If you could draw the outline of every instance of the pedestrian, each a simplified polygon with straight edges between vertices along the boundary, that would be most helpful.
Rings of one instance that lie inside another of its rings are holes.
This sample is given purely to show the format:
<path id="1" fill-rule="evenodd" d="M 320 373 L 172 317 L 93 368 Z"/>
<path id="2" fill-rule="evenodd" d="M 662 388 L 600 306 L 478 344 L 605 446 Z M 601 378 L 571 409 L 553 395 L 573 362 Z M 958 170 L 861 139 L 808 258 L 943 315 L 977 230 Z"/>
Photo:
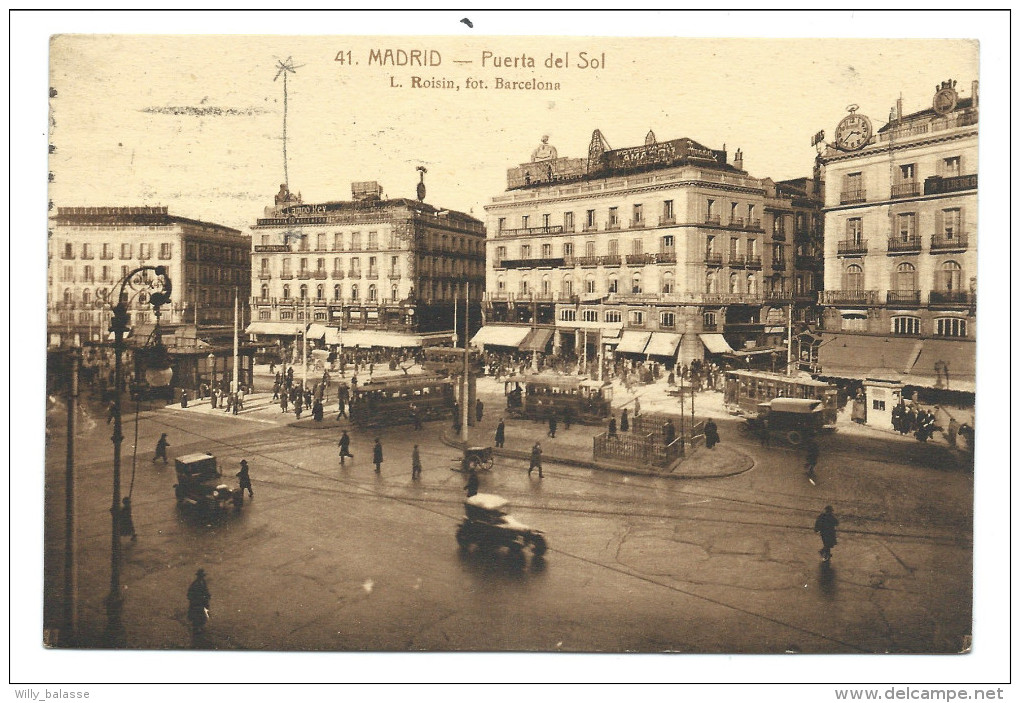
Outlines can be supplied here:
<path id="1" fill-rule="evenodd" d="M 640 414 L 640 410 L 641 406 L 639 398 L 635 397 L 634 402 L 634 412 L 633 414 L 636 419 Z"/>
<path id="2" fill-rule="evenodd" d="M 312 409 L 313 417 L 316 422 L 323 422 L 324 413 L 323 406 L 321 400 L 315 399 L 313 403 Z"/>
<path id="3" fill-rule="evenodd" d="M 469 475 L 467 483 L 464 488 L 467 492 L 467 497 L 470 498 L 478 493 L 479 483 L 479 479 L 476 471 L 473 466 L 469 470 Z"/>
<path id="4" fill-rule="evenodd" d="M 416 431 L 422 429 L 422 425 L 419 410 L 416 404 L 412 403 L 410 406 L 410 413 L 413 424 Z"/>
<path id="5" fill-rule="evenodd" d="M 771 433 L 770 424 L 768 417 L 762 417 L 759 424 L 759 433 L 760 443 L 762 447 L 770 447 L 770 437 Z"/>
<path id="6" fill-rule="evenodd" d="M 564 429 L 569 430 L 571 426 L 573 418 L 573 407 L 569 404 L 564 407 L 563 411 L 563 415 Z"/>
<path id="7" fill-rule="evenodd" d="M 187 617 L 192 626 L 193 635 L 201 632 L 210 617 L 208 607 L 210 603 L 211 597 L 205 578 L 205 572 L 200 567 L 197 571 L 194 580 L 187 590 L 189 605 Z"/>
<path id="8" fill-rule="evenodd" d="M 210 404 L 213 409 L 219 408 L 218 407 L 219 393 L 215 386 L 210 390 Z"/>
<path id="9" fill-rule="evenodd" d="M 188 396 L 187 392 L 182 390 L 181 395 L 181 399 L 180 404 L 182 409 L 186 409 L 188 406 Z"/>
<path id="10" fill-rule="evenodd" d="M 615 438 L 617 435 L 617 426 L 615 417 L 611 417 L 608 424 L 608 436 Z"/>
<path id="11" fill-rule="evenodd" d="M 505 439 L 505 424 L 503 418 L 501 418 L 496 428 L 494 441 L 496 447 L 500 448 L 504 447 Z"/>
<path id="12" fill-rule="evenodd" d="M 419 448 L 417 444 L 415 444 L 412 451 L 412 480 L 416 480 L 420 479 L 422 468 L 420 457 Z"/>
<path id="13" fill-rule="evenodd" d="M 133 523 L 131 504 L 130 496 L 123 499 L 121 508 L 118 515 L 119 533 L 122 536 L 130 536 L 132 541 L 136 541 L 137 537 Z"/>
<path id="14" fill-rule="evenodd" d="M 833 512 L 833 507 L 829 504 L 815 520 L 814 531 L 820 534 L 823 546 L 819 553 L 825 563 L 831 560 L 831 548 L 837 545 L 836 527 L 840 524 Z"/>
<path id="15" fill-rule="evenodd" d="M 155 449 L 155 454 L 151 461 L 155 462 L 157 459 L 162 458 L 165 465 L 167 462 L 167 449 L 170 445 L 167 439 L 167 433 L 162 433 L 160 438 L 157 442 Z"/>
<path id="16" fill-rule="evenodd" d="M 110 400 L 107 407 L 108 412 L 107 423 L 108 425 L 115 416 L 117 412 L 117 405 L 114 400 Z"/>
<path id="17" fill-rule="evenodd" d="M 557 420 L 556 415 L 554 410 L 550 412 L 548 423 L 548 436 L 555 439 L 557 428 Z"/>
<path id="18" fill-rule="evenodd" d="M 248 491 L 250 498 L 254 497 L 251 481 L 249 474 L 249 468 L 246 460 L 242 460 L 240 463 L 240 470 L 236 475 L 239 479 L 239 489 L 243 496 L 244 489 Z"/>
<path id="19" fill-rule="evenodd" d="M 373 449 L 373 462 L 375 465 L 375 473 L 381 473 L 381 464 L 383 461 L 383 449 L 380 440 L 376 437 Z"/>
<path id="20" fill-rule="evenodd" d="M 204 382 L 200 386 L 199 392 L 200 394 L 198 399 L 203 400 L 207 397 L 209 390 L 209 386 Z"/>
<path id="21" fill-rule="evenodd" d="M 813 437 L 808 439 L 806 446 L 806 461 L 805 465 L 807 478 L 813 486 L 816 484 L 816 477 L 815 470 L 819 457 L 819 446 Z"/>
<path id="22" fill-rule="evenodd" d="M 706 445 L 707 449 L 713 449 L 715 445 L 720 442 L 717 425 L 710 417 L 706 423 L 704 429 Z"/>
<path id="23" fill-rule="evenodd" d="M 288 410 L 288 405 L 289 397 L 286 391 L 281 394 L 280 399 L 281 412 L 285 414 Z"/>
<path id="24" fill-rule="evenodd" d="M 531 475 L 533 470 L 537 469 L 539 474 L 539 478 L 543 478 L 541 457 L 542 455 L 542 451 L 540 443 L 536 442 L 532 448 L 528 472 L 529 478 Z"/>
<path id="25" fill-rule="evenodd" d="M 483 403 L 481 399 L 476 399 L 475 410 L 476 422 L 481 422 L 483 418 Z"/>
<path id="26" fill-rule="evenodd" d="M 303 409 L 303 394 L 298 393 L 295 401 L 295 407 L 296 419 L 300 420 Z"/>
<path id="27" fill-rule="evenodd" d="M 629 432 L 629 424 L 628 411 L 625 407 L 622 412 L 621 416 L 620 425 L 620 432 Z"/>
<path id="28" fill-rule="evenodd" d="M 241 410 L 243 410 L 244 406 L 245 393 L 244 386 L 239 386 L 239 390 L 238 390 L 234 413 L 236 415 Z"/>
<path id="29" fill-rule="evenodd" d="M 676 438 L 676 433 L 675 429 L 671 420 L 667 420 L 664 425 L 664 433 L 665 445 L 668 446 L 674 442 Z"/>
<path id="30" fill-rule="evenodd" d="M 341 466 L 344 466 L 345 462 L 345 457 L 349 457 L 353 460 L 354 456 L 350 452 L 350 439 L 346 430 L 344 430 L 339 440 L 338 445 L 340 450 L 339 455 Z"/>

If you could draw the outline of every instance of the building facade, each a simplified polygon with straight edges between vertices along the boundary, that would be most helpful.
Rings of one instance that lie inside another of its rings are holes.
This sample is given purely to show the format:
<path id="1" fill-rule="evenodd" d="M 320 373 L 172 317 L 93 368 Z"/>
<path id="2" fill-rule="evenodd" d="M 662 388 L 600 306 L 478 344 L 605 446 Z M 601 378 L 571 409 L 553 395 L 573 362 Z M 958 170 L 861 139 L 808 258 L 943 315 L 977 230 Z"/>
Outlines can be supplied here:
<path id="1" fill-rule="evenodd" d="M 820 157 L 826 168 L 824 291 L 820 294 L 824 327 L 816 369 L 821 375 L 861 380 L 876 379 L 921 388 L 974 392 L 977 235 L 978 84 L 973 82 L 970 97 L 961 97 L 953 80 L 937 86 L 930 108 L 903 116 L 900 99 L 886 124 L 873 133 L 869 118 L 853 112 L 842 120 L 834 141 Z"/>
<path id="2" fill-rule="evenodd" d="M 344 348 L 405 347 L 451 343 L 455 309 L 469 293 L 471 317 L 476 327 L 484 279 L 484 223 L 464 213 L 436 208 L 420 200 L 382 198 L 382 188 L 375 182 L 353 183 L 351 200 L 307 205 L 284 185 L 252 229 L 251 276 L 256 282 L 250 302 L 252 322 L 247 331 L 261 340 L 294 341 L 306 333 L 313 340 Z M 459 309 L 458 329 L 462 329 L 463 306 Z"/>
<path id="3" fill-rule="evenodd" d="M 609 354 L 670 364 L 704 358 L 707 354 L 756 354 L 784 341 L 791 308 L 798 299 L 805 309 L 815 307 L 816 270 L 797 267 L 808 262 L 794 255 L 801 236 L 806 240 L 816 231 L 820 189 L 815 179 L 777 183 L 756 178 L 745 172 L 740 150 L 729 163 L 725 150 L 712 150 L 688 138 L 659 142 L 650 131 L 643 146 L 612 150 L 596 129 L 585 159 L 561 158 L 545 137 L 528 162 L 508 170 L 508 190 L 487 205 L 486 327 L 476 340 L 478 344 L 571 355 L 586 363 Z M 799 320 L 811 319 L 810 312 L 797 312 Z"/>
<path id="4" fill-rule="evenodd" d="M 187 336 L 208 341 L 231 334 L 235 294 L 242 303 L 250 296 L 249 238 L 237 229 L 169 214 L 167 207 L 60 207 L 52 221 L 49 252 L 49 295 L 48 328 L 51 347 L 77 334 L 82 341 L 100 342 L 107 339 L 114 289 L 130 271 L 142 265 L 166 266 L 173 284 L 172 303 L 161 310 L 161 326 L 167 334 L 187 331 Z M 144 290 L 129 300 L 132 328 L 149 330 L 156 321 Z"/>

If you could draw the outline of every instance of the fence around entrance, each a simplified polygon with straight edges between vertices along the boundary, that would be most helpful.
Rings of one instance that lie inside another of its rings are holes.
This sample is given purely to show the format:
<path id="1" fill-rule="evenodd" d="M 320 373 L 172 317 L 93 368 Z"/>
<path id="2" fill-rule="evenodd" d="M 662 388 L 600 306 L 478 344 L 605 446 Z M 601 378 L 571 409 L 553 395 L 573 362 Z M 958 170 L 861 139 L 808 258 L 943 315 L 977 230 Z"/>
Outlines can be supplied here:
<path id="1" fill-rule="evenodd" d="M 681 417 L 675 416 L 647 414 L 634 418 L 629 432 L 621 432 L 611 438 L 607 431 L 593 437 L 593 453 L 595 458 L 638 467 L 668 468 L 685 455 L 685 446 L 692 446 L 704 436 L 704 421 L 693 422 L 688 416 L 684 418 L 681 432 Z M 672 423 L 675 438 L 667 444 L 667 423 Z"/>

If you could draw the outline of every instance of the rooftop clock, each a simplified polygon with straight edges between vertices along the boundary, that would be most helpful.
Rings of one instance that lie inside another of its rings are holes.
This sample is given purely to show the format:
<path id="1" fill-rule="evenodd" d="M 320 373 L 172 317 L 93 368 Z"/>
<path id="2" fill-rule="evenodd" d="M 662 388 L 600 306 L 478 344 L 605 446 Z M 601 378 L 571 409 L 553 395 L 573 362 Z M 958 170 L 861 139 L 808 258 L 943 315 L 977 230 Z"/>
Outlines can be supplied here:
<path id="1" fill-rule="evenodd" d="M 849 151 L 859 150 L 868 144 L 873 134 L 871 121 L 867 116 L 856 113 L 858 105 L 852 105 L 848 107 L 850 114 L 843 118 L 836 128 L 835 139 L 836 146 L 841 149 Z"/>
<path id="2" fill-rule="evenodd" d="M 952 111 L 956 108 L 958 101 L 958 95 L 955 89 L 956 81 L 952 80 L 942 82 L 935 95 L 933 101 L 933 109 L 939 115 L 944 115 Z"/>

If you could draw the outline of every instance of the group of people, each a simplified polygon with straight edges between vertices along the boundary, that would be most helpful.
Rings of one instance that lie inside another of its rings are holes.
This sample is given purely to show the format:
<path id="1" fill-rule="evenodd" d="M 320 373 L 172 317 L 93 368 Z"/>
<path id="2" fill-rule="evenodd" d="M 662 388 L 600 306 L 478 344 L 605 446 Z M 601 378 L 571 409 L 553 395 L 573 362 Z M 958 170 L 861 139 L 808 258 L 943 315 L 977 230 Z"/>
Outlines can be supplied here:
<path id="1" fill-rule="evenodd" d="M 902 400 L 892 409 L 892 423 L 894 430 L 903 435 L 911 433 L 921 442 L 925 442 L 933 436 L 937 428 L 936 421 L 934 413 L 912 403 L 908 405 Z"/>

